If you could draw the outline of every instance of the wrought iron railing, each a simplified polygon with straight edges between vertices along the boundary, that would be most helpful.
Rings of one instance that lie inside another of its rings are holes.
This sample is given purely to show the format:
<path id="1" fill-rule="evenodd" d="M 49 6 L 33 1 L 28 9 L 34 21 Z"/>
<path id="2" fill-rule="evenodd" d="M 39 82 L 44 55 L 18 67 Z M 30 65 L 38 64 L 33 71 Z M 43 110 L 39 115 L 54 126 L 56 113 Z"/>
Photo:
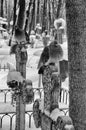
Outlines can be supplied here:
<path id="1" fill-rule="evenodd" d="M 69 91 L 67 89 L 61 88 L 60 95 L 60 97 L 59 102 L 63 103 L 68 104 L 69 96 Z M 3 95 L 3 99 L 4 100 L 0 101 L 1 102 L 7 103 L 8 102 L 7 99 L 9 93 L 11 98 L 11 94 L 12 90 L 10 89 L 2 89 L 1 91 L 0 89 L 0 94 L 2 94 L 3 92 L 4 97 Z M 34 94 L 34 101 L 37 93 L 39 96 L 39 98 L 41 98 L 43 93 L 43 88 L 33 88 Z M 13 102 L 12 98 L 11 101 L 10 99 L 11 103 Z"/>
<path id="2" fill-rule="evenodd" d="M 14 110 L 13 112 L 8 112 L 10 113 L 5 112 L 3 113 L 4 112 L 0 113 L 0 117 L 1 123 L 0 128 L 2 128 L 4 116 L 5 118 L 6 116 L 9 117 L 10 121 L 10 130 L 12 130 L 13 118 L 15 115 L 16 117 L 16 112 Z M 29 110 L 25 112 L 25 115 L 28 115 L 28 118 L 29 122 L 28 127 L 31 128 L 31 121 L 33 113 L 33 111 L 31 110 Z"/>
<path id="3" fill-rule="evenodd" d="M 60 102 L 62 103 L 69 104 L 69 90 L 62 88 L 61 87 L 60 94 Z"/>
<path id="4" fill-rule="evenodd" d="M 3 65 L 3 67 L 0 63 L 0 71 L 4 70 L 3 71 L 9 70 L 8 69 L 8 68 L 6 64 Z"/>
<path id="5" fill-rule="evenodd" d="M 1 89 L 0 91 L 0 95 L 3 94 L 3 97 L 2 97 L 0 102 L 7 103 L 8 101 L 7 102 L 8 93 L 10 93 L 10 96 L 12 91 L 11 89 Z M 11 96 L 10 98 L 11 103 L 12 101 Z"/>
<path id="6" fill-rule="evenodd" d="M 0 112 L 0 114 L 1 126 L 0 127 L 2 128 L 3 121 L 4 117 L 8 116 L 10 119 L 10 130 L 12 130 L 13 117 L 16 116 L 16 111 L 8 112 L 4 111 L 6 112 Z M 10 104 L 11 102 L 10 106 L 13 102 L 13 98 L 12 100 L 11 95 L 12 90 L 10 89 L 2 89 L 4 90 L 0 90 L 0 94 L 3 94 L 3 100 L 0 102 L 7 103 L 9 102 L 8 97 L 9 93 L 10 95 Z M 60 95 L 60 97 L 59 102 L 62 103 L 68 104 L 69 92 L 69 91 L 63 88 L 61 88 Z M 34 94 L 34 99 L 35 101 L 37 94 L 39 97 L 40 98 L 41 98 L 43 93 L 43 88 L 33 88 Z M 26 115 L 28 115 L 29 125 L 28 124 L 29 128 L 31 127 L 31 123 L 33 116 L 33 110 L 26 110 Z M 69 108 L 61 108 L 60 111 L 61 111 L 65 114 L 63 115 L 68 115 L 69 110 L 67 109 Z"/>
<path id="7" fill-rule="evenodd" d="M 4 117 L 8 116 L 10 120 L 10 130 L 12 130 L 13 121 L 13 117 L 16 116 L 16 112 L 8 112 L 10 113 L 3 112 L 5 113 L 0 113 L 0 115 L 1 123 L 0 128 L 2 128 L 3 122 Z M 31 124 L 33 116 L 33 110 L 29 110 L 25 112 L 25 115 L 28 115 L 28 120 L 29 122 L 28 127 L 31 128 Z M 69 109 L 67 108 L 63 108 L 59 110 L 65 114 L 63 115 L 68 115 Z"/>

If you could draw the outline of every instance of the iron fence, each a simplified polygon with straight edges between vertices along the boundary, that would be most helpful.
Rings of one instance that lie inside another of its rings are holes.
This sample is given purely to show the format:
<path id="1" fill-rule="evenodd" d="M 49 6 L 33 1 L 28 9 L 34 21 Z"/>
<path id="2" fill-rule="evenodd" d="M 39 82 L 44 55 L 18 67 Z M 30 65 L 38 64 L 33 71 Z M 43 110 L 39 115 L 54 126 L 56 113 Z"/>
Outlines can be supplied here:
<path id="1" fill-rule="evenodd" d="M 10 120 L 10 130 L 12 130 L 13 121 L 13 117 L 16 116 L 16 112 L 12 111 L 14 112 L 8 112 L 10 113 L 4 112 L 5 113 L 0 113 L 0 117 L 1 123 L 0 128 L 2 128 L 3 122 L 4 117 L 8 116 Z M 29 110 L 25 112 L 25 115 L 28 115 L 28 124 L 29 122 L 28 127 L 31 128 L 31 124 L 33 116 L 33 110 Z M 67 108 L 58 109 L 60 110 L 60 111 L 64 113 L 64 115 L 68 115 L 69 109 Z"/>
<path id="2" fill-rule="evenodd" d="M 9 112 L 5 111 L 6 112 L 0 112 L 0 119 L 1 123 L 0 127 L 2 128 L 3 121 L 4 117 L 8 116 L 10 120 L 10 130 L 12 130 L 13 121 L 13 117 L 16 116 L 16 111 Z M 10 94 L 10 99 L 11 97 L 10 101 L 10 105 L 13 104 L 13 100 L 11 96 L 11 94 L 12 90 L 10 89 L 2 89 L 4 90 L 0 90 L 0 94 L 3 94 L 3 101 L 2 99 L 1 103 L 5 103 L 5 104 L 9 102 L 8 99 L 8 94 Z M 63 88 L 61 88 L 59 102 L 62 103 L 68 104 L 69 92 L 69 91 Z M 38 95 L 40 99 L 41 97 L 42 99 L 43 92 L 43 88 L 33 88 L 34 94 L 34 101 L 36 99 L 36 95 Z M 31 127 L 31 123 L 33 116 L 33 109 L 29 110 L 31 109 L 27 110 L 26 110 L 25 114 L 28 115 L 28 120 L 29 122 L 28 127 L 30 128 Z M 69 109 L 67 108 L 61 108 L 60 111 L 61 111 L 65 114 L 63 115 L 68 115 Z"/>
<path id="3" fill-rule="evenodd" d="M 60 93 L 60 95 L 59 102 L 63 103 L 68 104 L 69 98 L 69 91 L 67 89 L 61 88 Z M 11 101 L 10 99 L 11 103 L 13 103 L 13 99 L 11 98 L 11 94 L 12 90 L 10 89 L 2 89 L 1 91 L 0 89 L 0 94 L 2 94 L 3 92 L 4 97 L 3 95 L 3 99 L 4 100 L 0 101 L 1 102 L 7 103 L 8 102 L 7 99 L 9 93 L 10 95 Z M 34 94 L 34 101 L 37 93 L 37 96 L 38 94 L 40 99 L 44 93 L 43 88 L 33 88 Z"/>
<path id="4" fill-rule="evenodd" d="M 3 67 L 0 63 L 0 71 L 4 70 L 3 71 L 9 70 L 8 69 L 8 68 L 6 64 L 3 65 Z"/>

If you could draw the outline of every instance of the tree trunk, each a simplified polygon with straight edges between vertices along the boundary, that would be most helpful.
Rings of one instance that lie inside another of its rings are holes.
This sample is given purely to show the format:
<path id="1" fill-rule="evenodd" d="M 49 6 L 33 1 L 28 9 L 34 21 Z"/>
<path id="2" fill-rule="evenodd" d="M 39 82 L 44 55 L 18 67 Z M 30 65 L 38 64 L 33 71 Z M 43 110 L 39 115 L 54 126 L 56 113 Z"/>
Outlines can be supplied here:
<path id="1" fill-rule="evenodd" d="M 16 108 L 16 129 L 14 130 L 25 130 L 25 103 L 22 98 L 23 95 L 17 95 Z M 25 79 L 26 77 L 26 63 L 20 63 L 25 59 L 21 59 L 21 51 L 19 47 L 17 45 L 16 54 L 16 70 L 21 73 L 21 74 Z M 21 87 L 23 94 L 24 92 L 24 86 Z"/>
<path id="2" fill-rule="evenodd" d="M 35 28 L 36 26 L 37 22 L 36 24 L 37 18 L 37 0 L 35 0 Z"/>
<path id="3" fill-rule="evenodd" d="M 26 14 L 27 12 L 26 16 L 27 14 L 26 19 L 25 28 L 25 32 L 28 32 L 28 27 L 29 21 L 30 11 L 32 3 L 32 0 L 29 1 L 29 6 L 27 11 Z"/>
<path id="4" fill-rule="evenodd" d="M 32 28 L 30 29 L 35 30 L 35 5 L 34 3 L 34 8 L 32 21 Z"/>
<path id="5" fill-rule="evenodd" d="M 54 0 L 52 0 L 52 15 L 53 15 L 52 19 L 52 23 L 54 23 L 54 14 L 55 16 L 54 11 Z"/>
<path id="6" fill-rule="evenodd" d="M 15 36 L 17 41 L 19 42 L 20 42 L 20 40 L 24 42 L 25 42 L 24 28 L 25 22 L 25 0 L 19 0 L 19 12 L 17 22 L 17 29 L 15 31 Z M 25 102 L 24 102 L 22 97 L 25 95 L 17 95 L 16 108 L 16 130 L 25 130 Z M 22 56 L 21 55 L 21 49 L 19 49 L 23 47 L 21 46 L 22 47 L 17 46 L 16 51 L 16 70 L 20 72 L 21 72 L 22 75 L 25 79 L 26 77 L 26 63 L 23 63 L 23 61 L 24 59 L 20 57 L 24 57 Z M 24 87 L 23 85 L 21 89 L 22 91 L 24 94 Z M 19 41 L 18 40 L 19 38 Z"/>
<path id="7" fill-rule="evenodd" d="M 25 0 L 20 0 L 19 3 L 19 11 L 17 23 L 18 28 L 22 30 L 24 29 L 25 21 Z"/>
<path id="8" fill-rule="evenodd" d="M 75 130 L 85 130 L 86 128 L 86 1 L 84 0 L 66 0 L 66 11 L 67 25 L 68 43 L 68 51 L 69 69 L 69 93 L 70 91 L 69 100 L 69 114 L 72 119 L 74 124 Z"/>
<path id="9" fill-rule="evenodd" d="M 65 8 L 65 2 L 66 1 L 62 0 L 61 4 L 60 15 L 61 18 L 65 19 L 65 13 L 66 15 Z"/>
<path id="10" fill-rule="evenodd" d="M 13 24 L 12 35 L 13 33 L 16 21 L 16 10 L 17 0 L 14 0 L 14 7 L 13 20 Z"/>
<path id="11" fill-rule="evenodd" d="M 42 31 L 46 30 L 46 26 L 47 16 L 46 12 L 47 14 L 47 0 L 44 0 L 43 9 L 43 14 L 42 18 L 43 16 L 42 23 Z"/>
<path id="12" fill-rule="evenodd" d="M 33 2 L 31 14 L 31 20 L 29 26 L 29 30 L 28 37 L 30 34 L 33 22 L 33 20 L 35 12 L 35 0 L 33 0 Z"/>
<path id="13" fill-rule="evenodd" d="M 48 20 L 47 24 L 48 32 L 50 29 L 50 16 L 49 18 L 50 14 L 50 8 L 49 7 L 50 1 L 48 0 L 47 3 L 47 20 Z"/>
<path id="14" fill-rule="evenodd" d="M 7 19 L 7 0 L 5 0 L 5 16 Z"/>
<path id="15" fill-rule="evenodd" d="M 59 18 L 61 8 L 62 0 L 59 0 L 58 3 L 57 14 L 57 16 L 55 17 Z"/>
<path id="16" fill-rule="evenodd" d="M 0 18 L 1 16 L 1 0 L 0 2 Z"/>
<path id="17" fill-rule="evenodd" d="M 3 17 L 3 2 L 5 1 L 1 0 L 1 17 Z"/>
<path id="18" fill-rule="evenodd" d="M 39 23 L 39 12 L 40 0 L 37 0 L 37 16 L 36 23 Z"/>
<path id="19" fill-rule="evenodd" d="M 40 5 L 40 24 L 42 27 L 43 17 L 43 8 L 44 0 L 41 0 Z"/>
<path id="20" fill-rule="evenodd" d="M 53 14 L 54 16 L 53 11 L 53 1 L 50 2 L 50 6 L 51 14 L 50 12 L 51 16 L 51 26 L 53 29 L 54 24 L 53 26 L 54 18 Z"/>
<path id="21" fill-rule="evenodd" d="M 11 11 L 11 2 L 13 1 L 9 0 L 8 1 L 8 10 L 7 15 L 8 13 L 7 17 L 8 23 L 8 31 L 10 28 L 10 23 Z"/>
<path id="22" fill-rule="evenodd" d="M 49 19 L 49 30 L 50 32 L 51 22 L 51 17 L 50 6 L 50 1 L 48 1 L 48 6 L 49 10 L 48 14 L 49 13 L 48 15 Z"/>

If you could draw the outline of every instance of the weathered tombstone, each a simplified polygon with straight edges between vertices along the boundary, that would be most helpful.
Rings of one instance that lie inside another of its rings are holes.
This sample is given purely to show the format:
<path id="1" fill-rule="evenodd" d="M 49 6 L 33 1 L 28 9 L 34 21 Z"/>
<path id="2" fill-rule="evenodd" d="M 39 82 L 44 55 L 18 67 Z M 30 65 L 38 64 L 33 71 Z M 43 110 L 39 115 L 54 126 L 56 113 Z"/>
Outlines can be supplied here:
<path id="1" fill-rule="evenodd" d="M 39 108 L 40 106 L 40 101 L 37 99 L 36 99 L 33 105 L 33 115 L 34 121 L 36 128 L 42 127 L 41 126 L 41 113 Z"/>
<path id="2" fill-rule="evenodd" d="M 50 84 L 49 82 L 46 82 L 46 86 L 48 87 L 48 84 L 51 90 L 51 93 L 49 93 L 50 89 L 49 91 L 46 89 L 43 90 L 48 92 L 47 93 L 51 94 L 52 95 L 47 95 L 51 97 L 51 99 L 52 100 L 48 101 L 47 97 L 43 97 L 47 99 L 46 100 L 45 99 L 42 107 L 39 107 L 43 104 L 41 104 L 41 100 L 39 101 L 40 100 L 35 101 L 34 105 L 33 106 L 33 115 L 36 127 L 39 128 L 40 126 L 42 130 L 58 130 L 56 129 L 63 130 L 74 130 L 73 124 L 71 118 L 68 116 L 64 116 L 63 111 L 62 113 L 59 109 L 58 99 L 59 99 L 60 83 L 60 78 L 57 72 L 54 72 L 53 72 L 51 76 L 51 80 Z M 56 71 L 56 69 L 54 70 Z M 46 80 L 46 77 L 45 78 Z M 49 103 L 51 104 L 48 104 Z"/>
<path id="3" fill-rule="evenodd" d="M 42 115 L 41 122 L 41 129 L 44 130 L 51 130 L 52 123 L 52 119 L 51 121 L 50 117 L 43 113 Z"/>
<path id="4" fill-rule="evenodd" d="M 41 74 L 42 74 L 42 79 L 44 94 L 44 99 L 42 102 L 42 98 L 40 102 L 36 102 L 38 103 L 38 107 L 34 107 L 33 115 L 34 115 L 36 114 L 37 116 L 41 121 L 40 126 L 42 130 L 58 130 L 56 129 L 62 130 L 66 130 L 65 127 L 65 125 L 72 125 L 72 121 L 70 117 L 64 116 L 62 112 L 60 111 L 59 106 L 59 101 L 61 85 L 61 76 L 59 68 L 59 62 L 61 59 L 63 55 L 63 51 L 61 47 L 60 48 L 60 44 L 59 46 L 56 41 L 54 42 L 52 42 L 49 47 L 49 59 L 47 63 L 44 64 L 46 65 L 41 66 L 38 73 Z M 65 71 L 66 66 L 67 68 L 67 63 L 69 62 L 65 61 L 60 63 L 63 63 L 61 67 L 64 65 L 64 73 Z M 35 122 L 37 118 L 34 118 Z M 36 116 L 32 116 L 34 117 Z M 68 128 L 67 126 L 66 128 Z M 35 111 L 36 110 L 38 111 Z"/>

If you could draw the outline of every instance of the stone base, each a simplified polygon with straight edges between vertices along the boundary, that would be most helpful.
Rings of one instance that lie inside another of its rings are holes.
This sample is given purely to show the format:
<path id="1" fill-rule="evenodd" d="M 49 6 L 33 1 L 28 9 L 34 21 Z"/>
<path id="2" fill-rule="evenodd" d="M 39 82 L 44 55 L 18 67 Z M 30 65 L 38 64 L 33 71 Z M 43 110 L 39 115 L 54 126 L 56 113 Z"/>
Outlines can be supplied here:
<path id="1" fill-rule="evenodd" d="M 51 117 L 51 116 L 45 114 L 47 113 L 41 113 L 41 130 L 56 130 L 60 129 L 61 130 L 74 130 L 74 129 L 71 118 L 68 116 L 64 116 L 60 115 L 60 112 L 58 116 L 58 113 L 56 113 L 57 117 L 57 120 L 53 120 Z"/>
<path id="2" fill-rule="evenodd" d="M 41 119 L 41 129 L 44 130 L 51 130 L 52 122 L 51 118 L 50 118 L 46 115 L 43 113 Z"/>

